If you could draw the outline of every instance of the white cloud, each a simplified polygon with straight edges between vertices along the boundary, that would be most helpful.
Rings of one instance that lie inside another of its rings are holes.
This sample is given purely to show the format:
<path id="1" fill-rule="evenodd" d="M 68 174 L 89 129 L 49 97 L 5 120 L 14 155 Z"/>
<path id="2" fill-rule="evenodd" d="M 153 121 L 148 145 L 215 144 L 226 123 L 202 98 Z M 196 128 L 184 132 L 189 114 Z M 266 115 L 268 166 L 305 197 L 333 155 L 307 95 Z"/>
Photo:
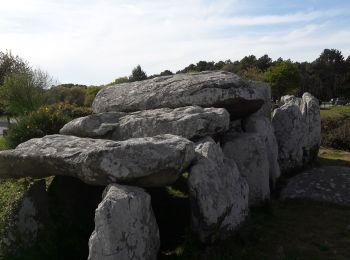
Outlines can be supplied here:
<path id="1" fill-rule="evenodd" d="M 239 59 L 248 54 L 262 55 L 267 53 L 274 57 L 281 56 L 299 60 L 314 58 L 323 48 L 330 47 L 338 48 L 349 53 L 349 29 L 332 30 L 326 21 L 348 13 L 347 9 L 338 9 L 323 11 L 310 11 L 279 15 L 243 15 L 239 0 L 223 0 L 213 1 L 205 0 L 135 1 L 114 1 L 110 0 L 90 1 L 75 0 L 71 1 L 19 0 L 1 1 L 0 29 L 0 50 L 9 49 L 50 73 L 62 82 L 70 82 L 92 84 L 102 84 L 121 76 L 128 75 L 133 67 L 139 64 L 150 74 L 169 69 L 176 71 L 191 63 L 201 60 Z"/>

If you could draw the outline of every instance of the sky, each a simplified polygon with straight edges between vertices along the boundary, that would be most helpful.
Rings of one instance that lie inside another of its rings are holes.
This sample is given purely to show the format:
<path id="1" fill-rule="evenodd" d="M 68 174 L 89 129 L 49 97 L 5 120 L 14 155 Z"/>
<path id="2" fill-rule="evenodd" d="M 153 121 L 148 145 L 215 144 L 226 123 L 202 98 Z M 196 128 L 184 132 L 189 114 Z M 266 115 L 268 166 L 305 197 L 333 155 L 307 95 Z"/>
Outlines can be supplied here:
<path id="1" fill-rule="evenodd" d="M 258 57 L 267 54 L 274 59 L 281 57 L 295 61 L 314 61 L 326 47 L 340 50 L 346 58 L 350 53 L 350 0 L 189 0 L 138 0 L 59 0 L 0 0 L 0 51 L 8 50 L 28 61 L 32 65 L 46 71 L 59 82 L 92 85 L 101 85 L 112 81 L 116 78 L 129 75 L 134 67 L 139 64 L 148 75 L 155 74 L 168 69 L 174 72 L 199 61 L 239 60 L 252 53 Z"/>

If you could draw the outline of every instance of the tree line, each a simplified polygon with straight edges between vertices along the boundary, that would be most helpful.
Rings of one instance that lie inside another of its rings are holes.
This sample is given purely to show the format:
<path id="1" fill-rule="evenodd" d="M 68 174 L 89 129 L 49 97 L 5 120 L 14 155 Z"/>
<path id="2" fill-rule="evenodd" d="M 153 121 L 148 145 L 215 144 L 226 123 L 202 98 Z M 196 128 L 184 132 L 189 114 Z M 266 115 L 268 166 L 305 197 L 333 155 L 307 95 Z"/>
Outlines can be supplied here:
<path id="1" fill-rule="evenodd" d="M 273 60 L 266 54 L 258 58 L 253 55 L 246 56 L 240 60 L 233 61 L 229 60 L 215 62 L 211 61 L 200 61 L 195 64 L 191 64 L 175 73 L 189 73 L 205 71 L 221 70 L 235 73 L 246 79 L 266 81 L 271 87 L 273 97 L 276 99 L 285 94 L 292 94 L 299 95 L 307 91 L 324 101 L 337 97 L 343 97 L 350 98 L 350 55 L 346 60 L 340 50 L 333 49 L 325 49 L 313 62 L 294 62 L 289 59 L 285 60 L 281 58 Z M 46 104 L 66 103 L 82 107 L 90 107 L 96 94 L 103 86 L 90 86 L 74 84 L 55 84 L 50 76 L 44 71 L 31 67 L 28 62 L 8 51 L 4 52 L 0 51 L 0 112 L 13 116 L 21 116 L 33 111 Z M 153 78 L 159 76 L 173 75 L 173 71 L 165 70 L 158 74 L 148 76 L 138 64 L 132 71 L 130 76 L 120 77 L 105 85 L 111 85 L 137 81 Z"/>
<path id="2" fill-rule="evenodd" d="M 215 62 L 213 61 L 200 61 L 195 64 L 191 64 L 175 73 L 189 73 L 205 71 L 222 70 L 235 73 L 246 79 L 265 81 L 271 86 L 273 98 L 278 98 L 283 95 L 288 94 L 300 95 L 305 92 L 309 92 L 316 96 L 320 99 L 326 101 L 336 97 L 343 97 L 350 98 L 350 55 L 346 60 L 340 50 L 333 49 L 325 49 L 318 58 L 311 62 L 294 62 L 289 59 L 285 60 L 281 58 L 273 60 L 266 54 L 258 58 L 253 55 L 246 56 L 240 60 L 233 61 L 229 60 Z M 131 76 L 118 78 L 109 84 L 116 84 L 153 78 L 159 76 L 171 75 L 175 74 L 168 69 L 158 74 L 148 76 L 139 65 L 132 71 Z"/>

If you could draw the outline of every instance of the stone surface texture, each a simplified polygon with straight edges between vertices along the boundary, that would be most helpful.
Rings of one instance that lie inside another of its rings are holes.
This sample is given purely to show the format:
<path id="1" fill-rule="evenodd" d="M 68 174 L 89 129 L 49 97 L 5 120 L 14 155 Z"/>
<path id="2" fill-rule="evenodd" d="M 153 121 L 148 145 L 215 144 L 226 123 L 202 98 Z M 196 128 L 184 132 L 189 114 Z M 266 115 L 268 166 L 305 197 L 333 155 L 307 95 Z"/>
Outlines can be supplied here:
<path id="1" fill-rule="evenodd" d="M 255 115 L 244 120 L 243 125 L 245 132 L 250 133 L 256 133 L 260 135 L 263 139 L 265 143 L 269 165 L 270 178 L 270 182 L 274 187 L 281 173 L 278 161 L 278 144 L 275 136 L 274 129 L 269 118 L 265 117 L 259 117 Z"/>
<path id="2" fill-rule="evenodd" d="M 263 105 L 265 101 L 268 86 L 262 82 L 246 81 L 242 79 L 235 74 L 221 71 L 207 72 L 180 74 L 169 76 L 164 76 L 142 81 L 120 84 L 103 88 L 95 98 L 92 106 L 95 113 L 114 111 L 117 112 L 130 112 L 168 107 L 173 108 L 195 105 L 203 107 L 213 107 L 226 108 L 231 115 L 231 119 L 244 117 L 259 110 Z"/>
<path id="3" fill-rule="evenodd" d="M 95 229 L 92 234 L 89 241 L 89 255 L 88 260 L 127 260 L 131 259 L 140 260 L 156 260 L 160 244 L 158 227 L 156 221 L 151 205 L 151 198 L 145 191 L 140 188 L 114 184 L 108 186 L 104 193 L 103 199 L 96 210 L 95 217 Z"/>
<path id="4" fill-rule="evenodd" d="M 220 146 L 214 142 L 212 138 L 207 137 L 197 142 L 196 145 L 197 162 L 191 167 L 188 180 L 189 192 L 189 196 L 191 204 L 191 214 L 192 228 L 198 235 L 202 242 L 209 243 L 219 239 L 224 239 L 234 231 L 245 219 L 248 213 L 248 198 L 249 188 L 245 179 L 241 177 L 238 168 L 233 160 L 225 158 Z"/>
<path id="5" fill-rule="evenodd" d="M 306 122 L 306 126 L 307 130 L 306 135 L 304 142 L 304 162 L 308 163 L 314 160 L 317 156 L 318 152 L 321 142 L 321 121 L 320 112 L 319 101 L 309 93 L 304 93 L 302 97 L 303 105 L 301 112 Z"/>
<path id="6" fill-rule="evenodd" d="M 292 96 L 287 97 L 284 105 L 274 111 L 272 121 L 275 131 L 275 135 L 278 143 L 279 151 L 279 161 L 282 173 L 288 173 L 302 167 L 316 158 L 320 144 L 321 138 L 321 129 L 320 110 L 318 100 L 309 93 L 304 93 L 303 97 L 299 98 Z"/>
<path id="7" fill-rule="evenodd" d="M 0 177 L 22 177 L 29 176 L 37 178 L 54 175 L 63 175 L 76 177 L 89 184 L 98 185 L 104 185 L 117 182 L 126 183 L 131 183 L 142 186 L 163 186 L 171 183 L 175 181 L 183 170 L 187 168 L 195 156 L 194 147 L 193 143 L 184 138 L 172 135 L 163 135 L 145 138 L 136 138 L 118 142 L 106 140 L 85 138 L 61 135 L 51 135 L 41 138 L 32 139 L 19 145 L 15 150 L 0 151 Z"/>
<path id="8" fill-rule="evenodd" d="M 116 112 L 112 112 L 95 114 L 85 117 L 75 119 L 64 126 L 60 131 L 61 134 L 95 138 L 101 138 L 119 141 L 120 140 L 126 140 L 132 138 L 147 137 L 165 134 L 171 134 L 181 136 L 189 139 L 201 137 L 210 136 L 227 130 L 229 126 L 230 117 L 228 112 L 222 108 L 203 108 L 196 106 L 189 106 L 173 109 L 165 108 L 128 113 Z"/>
<path id="9" fill-rule="evenodd" d="M 0 258 L 4 257 L 3 253 L 15 255 L 22 250 L 26 249 L 34 245 L 38 238 L 39 232 L 44 229 L 48 219 L 48 196 L 46 190 L 46 184 L 45 180 L 38 180 L 30 183 L 19 203 L 13 210 L 13 214 L 9 223 L 6 223 L 9 225 L 7 229 L 2 228 L 7 231 L 0 237 Z"/>
<path id="10" fill-rule="evenodd" d="M 270 198 L 269 173 L 269 163 L 264 139 L 259 134 L 247 133 L 242 133 L 240 134 L 225 136 L 222 149 L 225 156 L 235 161 L 242 176 L 246 178 L 249 186 L 249 206 L 257 206 Z"/>
<path id="11" fill-rule="evenodd" d="M 323 201 L 345 205 L 350 205 L 350 167 L 334 166 L 322 166 L 324 167 L 315 168 L 308 170 L 290 179 L 286 187 L 282 190 L 281 195 L 282 199 L 289 198 L 306 198 L 319 201 Z"/>

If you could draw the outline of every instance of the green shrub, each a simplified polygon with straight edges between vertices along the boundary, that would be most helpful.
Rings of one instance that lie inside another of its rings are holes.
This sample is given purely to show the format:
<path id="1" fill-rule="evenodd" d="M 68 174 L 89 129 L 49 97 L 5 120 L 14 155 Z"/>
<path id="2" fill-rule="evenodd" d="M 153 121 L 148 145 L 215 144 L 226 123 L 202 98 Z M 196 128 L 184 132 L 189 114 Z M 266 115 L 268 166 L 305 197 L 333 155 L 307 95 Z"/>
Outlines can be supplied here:
<path id="1" fill-rule="evenodd" d="M 322 135 L 322 146 L 335 148 L 336 149 L 346 150 L 350 151 L 350 116 L 346 116 L 339 118 L 322 118 L 322 127 L 321 131 Z"/>
<path id="2" fill-rule="evenodd" d="M 103 87 L 95 86 L 90 86 L 92 87 L 88 87 L 85 94 L 84 106 L 90 107 L 92 104 L 94 99 L 97 94 L 102 88 Z"/>
<path id="3" fill-rule="evenodd" d="M 12 232 L 16 230 L 15 221 L 15 216 L 17 212 L 19 206 L 23 199 L 23 197 L 29 186 L 31 182 L 31 178 L 24 178 L 19 180 L 9 179 L 1 179 L 0 182 L 0 259 L 10 253 L 8 250 L 10 249 L 7 243 L 6 239 L 12 231 Z"/>
<path id="4" fill-rule="evenodd" d="M 71 120 L 72 119 L 85 116 L 92 114 L 92 109 L 87 107 L 83 107 L 77 106 L 71 104 L 63 103 L 58 103 L 60 104 L 56 104 L 49 106 L 46 107 L 46 108 L 53 112 L 58 111 L 59 111 L 64 115 L 68 116 Z"/>
<path id="5" fill-rule="evenodd" d="M 26 116 L 22 117 L 16 124 L 12 124 L 9 128 L 8 132 L 5 138 L 7 146 L 11 148 L 15 148 L 19 144 L 33 138 L 42 137 L 46 135 L 55 134 L 59 133 L 59 131 L 66 123 L 75 118 L 91 114 L 91 109 L 82 107 L 77 107 L 73 105 L 65 104 L 56 104 L 53 105 L 42 107 L 35 111 L 30 113 Z"/>

